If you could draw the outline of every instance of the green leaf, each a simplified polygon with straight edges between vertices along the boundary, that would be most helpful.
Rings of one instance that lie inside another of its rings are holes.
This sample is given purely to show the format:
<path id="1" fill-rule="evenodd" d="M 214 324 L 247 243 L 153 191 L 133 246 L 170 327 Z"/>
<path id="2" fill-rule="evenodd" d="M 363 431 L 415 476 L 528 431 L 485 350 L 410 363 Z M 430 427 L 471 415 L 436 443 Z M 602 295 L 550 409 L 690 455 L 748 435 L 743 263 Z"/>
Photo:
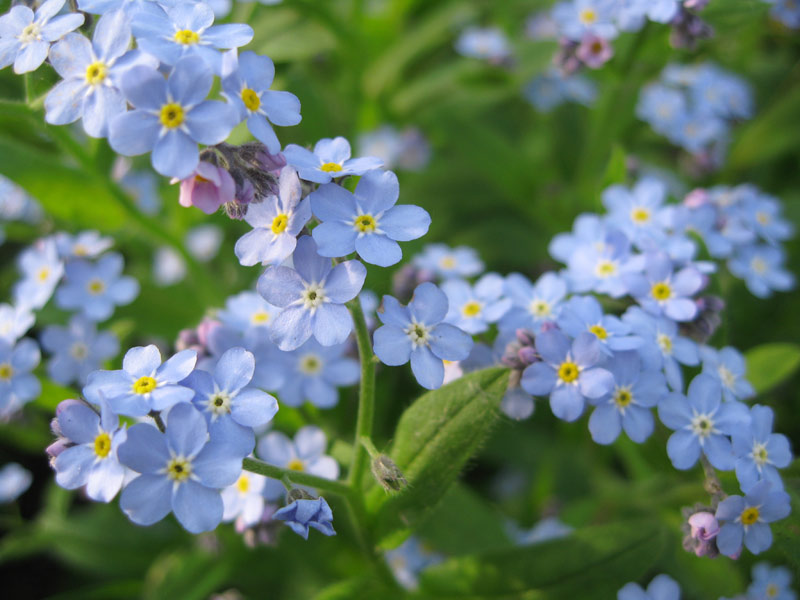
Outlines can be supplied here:
<path id="1" fill-rule="evenodd" d="M 579 598 L 583 600 L 613 598 L 620 587 L 627 581 L 637 580 L 655 564 L 666 546 L 668 535 L 662 525 L 653 521 L 631 521 L 582 529 L 568 537 L 526 547 L 519 547 L 503 551 L 451 559 L 426 571 L 421 577 L 421 590 L 437 597 L 458 598 L 487 595 L 493 597 L 526 593 L 525 597 L 534 599 Z"/>
<path id="2" fill-rule="evenodd" d="M 492 368 L 467 375 L 439 389 L 426 393 L 404 412 L 397 427 L 391 456 L 408 481 L 408 486 L 399 493 L 389 496 L 379 487 L 374 488 L 368 498 L 368 506 L 373 514 L 373 529 L 379 542 L 389 547 L 400 543 L 408 533 L 407 529 L 425 518 L 443 497 L 470 458 L 474 456 L 500 417 L 499 406 L 507 385 L 509 373 L 508 369 Z"/>
<path id="3" fill-rule="evenodd" d="M 772 343 L 759 346 L 750 350 L 746 353 L 747 371 L 747 378 L 753 385 L 757 393 L 762 394 L 781 384 L 791 376 L 800 365 L 800 346 L 788 343 Z"/>
<path id="4" fill-rule="evenodd" d="M 604 188 L 608 187 L 615 184 L 625 184 L 627 176 L 626 154 L 621 145 L 616 145 L 612 148 L 611 155 L 607 164 L 602 186 Z"/>

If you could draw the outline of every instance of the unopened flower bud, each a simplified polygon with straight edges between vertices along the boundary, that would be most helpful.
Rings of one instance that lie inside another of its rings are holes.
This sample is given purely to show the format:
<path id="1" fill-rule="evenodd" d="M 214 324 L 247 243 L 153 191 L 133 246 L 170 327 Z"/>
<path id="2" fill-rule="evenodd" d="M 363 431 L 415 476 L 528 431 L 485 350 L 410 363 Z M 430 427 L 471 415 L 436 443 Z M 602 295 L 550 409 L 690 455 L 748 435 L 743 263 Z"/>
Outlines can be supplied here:
<path id="1" fill-rule="evenodd" d="M 179 203 L 184 207 L 194 206 L 207 214 L 212 214 L 224 204 L 234 200 L 235 184 L 233 179 L 228 171 L 209 162 L 201 161 L 193 174 L 180 182 L 180 192 Z"/>
<path id="2" fill-rule="evenodd" d="M 719 524 L 711 509 L 697 504 L 694 508 L 687 508 L 683 510 L 685 520 L 682 528 L 685 533 L 682 544 L 683 548 L 699 557 L 706 556 L 713 558 L 719 554 L 715 539 L 720 529 Z"/>
<path id="3" fill-rule="evenodd" d="M 276 177 L 278 177 L 282 169 L 287 163 L 286 159 L 282 153 L 271 154 L 264 148 L 256 154 L 256 158 L 260 163 L 264 170 L 270 172 Z"/>
<path id="4" fill-rule="evenodd" d="M 702 541 L 708 541 L 714 538 L 718 534 L 720 529 L 718 521 L 712 513 L 703 511 L 696 513 L 689 517 L 688 522 L 691 528 L 691 536 Z"/>
<path id="5" fill-rule="evenodd" d="M 287 492 L 286 499 L 286 504 L 288 505 L 298 500 L 314 500 L 315 498 L 305 490 L 301 488 L 293 488 Z"/>
<path id="6" fill-rule="evenodd" d="M 539 356 L 534 348 L 529 346 L 523 346 L 518 352 L 517 354 L 521 362 L 527 365 L 529 365 L 539 360 Z"/>
<path id="7" fill-rule="evenodd" d="M 388 456 L 381 454 L 371 461 L 371 468 L 373 475 L 386 491 L 400 491 L 408 484 L 402 473 L 394 462 Z"/>
<path id="8" fill-rule="evenodd" d="M 535 338 L 533 333 L 528 330 L 520 328 L 515 331 L 516 338 L 519 342 L 521 344 L 525 346 L 534 346 L 535 342 Z"/>

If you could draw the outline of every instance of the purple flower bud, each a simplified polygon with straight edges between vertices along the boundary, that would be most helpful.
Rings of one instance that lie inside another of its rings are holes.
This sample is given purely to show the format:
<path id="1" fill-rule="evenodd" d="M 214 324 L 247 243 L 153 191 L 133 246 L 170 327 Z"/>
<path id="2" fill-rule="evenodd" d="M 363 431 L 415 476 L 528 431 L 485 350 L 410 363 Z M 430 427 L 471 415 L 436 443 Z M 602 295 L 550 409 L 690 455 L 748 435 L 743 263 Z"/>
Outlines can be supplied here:
<path id="1" fill-rule="evenodd" d="M 577 58 L 590 68 L 596 69 L 601 67 L 613 57 L 613 48 L 607 40 L 593 34 L 587 34 L 583 39 L 575 52 Z"/>
<path id="2" fill-rule="evenodd" d="M 688 522 L 691 528 L 691 537 L 704 541 L 708 541 L 716 537 L 720 529 L 718 522 L 713 513 L 705 512 L 698 512 L 689 517 Z"/>
<path id="3" fill-rule="evenodd" d="M 524 346 L 518 350 L 517 355 L 522 363 L 529 365 L 540 359 L 536 352 L 534 348 L 529 346 Z"/>
<path id="4" fill-rule="evenodd" d="M 53 460 L 59 456 L 59 454 L 69 447 L 69 442 L 64 438 L 59 438 L 49 445 L 46 449 L 46 454 Z"/>
<path id="5" fill-rule="evenodd" d="M 533 333 L 528 330 L 520 328 L 515 331 L 516 339 L 524 346 L 535 346 L 535 338 Z"/>
<path id="6" fill-rule="evenodd" d="M 283 154 L 281 153 L 271 154 L 265 149 L 257 153 L 256 157 L 266 171 L 271 172 L 275 177 L 279 177 L 281 169 L 286 166 L 287 162 Z"/>
<path id="7" fill-rule="evenodd" d="M 180 189 L 179 204 L 185 207 L 194 206 L 207 214 L 212 214 L 224 204 L 233 201 L 235 190 L 235 182 L 227 170 L 207 162 L 201 161 L 193 174 L 180 182 Z"/>
<path id="8" fill-rule="evenodd" d="M 207 317 L 206 316 L 197 328 L 197 333 L 199 341 L 202 346 L 207 347 L 209 343 L 210 338 L 214 331 L 215 331 L 222 326 L 222 322 Z"/>
<path id="9" fill-rule="evenodd" d="M 708 203 L 710 199 L 708 192 L 702 188 L 696 188 L 687 194 L 683 201 L 684 206 L 691 208 L 697 208 Z"/>

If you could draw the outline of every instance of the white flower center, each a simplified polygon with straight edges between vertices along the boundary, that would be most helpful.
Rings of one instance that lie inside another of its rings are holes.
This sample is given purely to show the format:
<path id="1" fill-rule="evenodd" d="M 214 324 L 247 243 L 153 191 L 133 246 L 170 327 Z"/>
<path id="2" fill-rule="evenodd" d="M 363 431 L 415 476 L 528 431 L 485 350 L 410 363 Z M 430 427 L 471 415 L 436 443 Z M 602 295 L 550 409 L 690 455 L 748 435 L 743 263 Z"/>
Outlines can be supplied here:
<path id="1" fill-rule="evenodd" d="M 411 340 L 414 347 L 426 346 L 429 344 L 430 334 L 430 329 L 423 323 L 414 321 L 404 330 Z"/>
<path id="2" fill-rule="evenodd" d="M 229 394 L 221 391 L 218 391 L 208 397 L 208 410 L 216 417 L 227 414 L 231 412 L 231 398 Z"/>
<path id="3" fill-rule="evenodd" d="M 534 299 L 529 306 L 529 310 L 531 314 L 535 317 L 539 318 L 543 318 L 551 315 L 552 310 L 550 305 L 547 301 L 540 299 Z"/>
<path id="4" fill-rule="evenodd" d="M 714 433 L 719 433 L 719 431 L 715 429 L 712 415 L 695 413 L 689 426 L 689 427 L 693 434 L 699 438 L 701 444 L 711 435 Z"/>
<path id="5" fill-rule="evenodd" d="M 722 383 L 726 388 L 731 389 L 735 386 L 736 377 L 728 368 L 721 364 L 718 368 L 718 373 Z"/>
<path id="6" fill-rule="evenodd" d="M 321 285 L 314 283 L 307 285 L 301 295 L 303 305 L 305 309 L 313 312 L 322 304 L 326 301 L 325 292 L 324 288 Z"/>
<path id="7" fill-rule="evenodd" d="M 321 372 L 323 365 L 323 361 L 318 355 L 311 353 L 301 356 L 299 363 L 299 368 L 300 372 L 306 375 L 315 375 Z"/>
<path id="8" fill-rule="evenodd" d="M 25 45 L 32 43 L 32 42 L 41 40 L 41 30 L 40 25 L 34 22 L 26 26 L 18 36 L 18 39 Z"/>
<path id="9" fill-rule="evenodd" d="M 672 355 L 673 344 L 672 339 L 666 334 L 657 334 L 657 343 L 663 355 Z"/>
<path id="10" fill-rule="evenodd" d="M 769 460 L 768 452 L 764 443 L 754 442 L 752 451 L 751 455 L 754 461 L 759 468 L 771 461 Z"/>
<path id="11" fill-rule="evenodd" d="M 77 360 L 84 360 L 88 355 L 88 349 L 87 345 L 81 342 L 75 342 L 70 348 L 69 352 L 72 357 Z"/>

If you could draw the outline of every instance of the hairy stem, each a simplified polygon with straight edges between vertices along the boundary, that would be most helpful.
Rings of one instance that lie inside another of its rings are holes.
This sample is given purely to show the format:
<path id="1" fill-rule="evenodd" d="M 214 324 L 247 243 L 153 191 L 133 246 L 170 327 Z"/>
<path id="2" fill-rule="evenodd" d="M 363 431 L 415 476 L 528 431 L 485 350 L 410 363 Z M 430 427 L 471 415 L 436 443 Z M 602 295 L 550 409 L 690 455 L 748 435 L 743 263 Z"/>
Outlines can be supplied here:
<path id="1" fill-rule="evenodd" d="M 288 481 L 294 484 L 311 486 L 323 492 L 327 492 L 341 496 L 349 499 L 353 497 L 353 489 L 345 482 L 323 478 L 307 473 L 292 470 L 275 466 L 253 458 L 245 458 L 243 462 L 243 469 L 255 473 L 273 478 L 282 481 Z"/>

